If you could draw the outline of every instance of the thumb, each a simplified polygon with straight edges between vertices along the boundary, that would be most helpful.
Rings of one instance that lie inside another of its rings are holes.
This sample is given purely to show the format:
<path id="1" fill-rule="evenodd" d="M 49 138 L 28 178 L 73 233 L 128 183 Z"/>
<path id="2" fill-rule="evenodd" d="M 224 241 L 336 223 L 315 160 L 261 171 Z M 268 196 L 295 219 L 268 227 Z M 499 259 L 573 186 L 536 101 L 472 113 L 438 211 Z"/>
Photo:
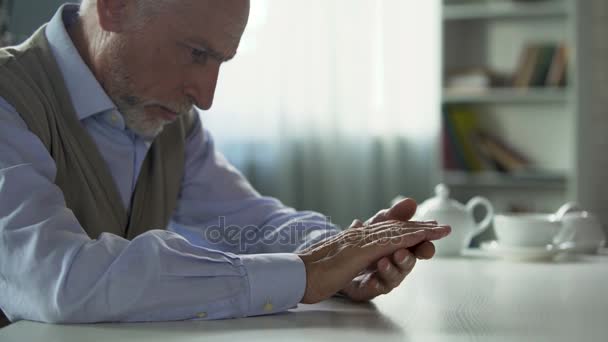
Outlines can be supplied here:
<path id="1" fill-rule="evenodd" d="M 364 226 L 364 224 L 361 220 L 357 219 L 355 219 L 351 224 L 349 228 L 359 228 Z"/>
<path id="2" fill-rule="evenodd" d="M 389 220 L 407 221 L 411 219 L 414 215 L 417 208 L 417 204 L 414 200 L 409 198 L 406 198 L 394 204 L 386 213 L 386 218 Z"/>

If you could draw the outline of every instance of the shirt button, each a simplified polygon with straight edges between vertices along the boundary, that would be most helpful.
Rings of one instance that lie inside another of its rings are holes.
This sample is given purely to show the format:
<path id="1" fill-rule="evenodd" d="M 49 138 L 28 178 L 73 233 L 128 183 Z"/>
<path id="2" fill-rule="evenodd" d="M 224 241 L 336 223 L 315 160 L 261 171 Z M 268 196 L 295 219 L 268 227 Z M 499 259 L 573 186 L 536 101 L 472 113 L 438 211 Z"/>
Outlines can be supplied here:
<path id="1" fill-rule="evenodd" d="M 118 123 L 119 119 L 117 114 L 112 114 L 111 117 L 111 122 L 115 124 Z"/>
<path id="2" fill-rule="evenodd" d="M 207 313 L 205 312 L 200 312 L 202 313 L 198 313 L 197 316 L 199 318 L 205 318 L 207 317 Z"/>
<path id="3" fill-rule="evenodd" d="M 269 302 L 264 305 L 264 310 L 265 312 L 269 312 L 273 311 L 273 304 Z"/>

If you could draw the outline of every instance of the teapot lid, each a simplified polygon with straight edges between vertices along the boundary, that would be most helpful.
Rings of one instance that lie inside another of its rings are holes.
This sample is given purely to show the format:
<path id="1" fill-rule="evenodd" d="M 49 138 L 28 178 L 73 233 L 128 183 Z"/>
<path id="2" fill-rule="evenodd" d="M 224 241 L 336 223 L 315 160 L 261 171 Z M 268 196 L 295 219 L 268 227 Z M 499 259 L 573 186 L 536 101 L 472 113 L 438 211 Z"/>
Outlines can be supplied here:
<path id="1" fill-rule="evenodd" d="M 419 210 L 421 214 L 425 214 L 432 211 L 466 211 L 465 207 L 461 204 L 454 200 L 449 198 L 450 192 L 449 188 L 444 184 L 438 184 L 435 188 L 435 197 L 429 199 L 425 201 L 419 206 Z"/>

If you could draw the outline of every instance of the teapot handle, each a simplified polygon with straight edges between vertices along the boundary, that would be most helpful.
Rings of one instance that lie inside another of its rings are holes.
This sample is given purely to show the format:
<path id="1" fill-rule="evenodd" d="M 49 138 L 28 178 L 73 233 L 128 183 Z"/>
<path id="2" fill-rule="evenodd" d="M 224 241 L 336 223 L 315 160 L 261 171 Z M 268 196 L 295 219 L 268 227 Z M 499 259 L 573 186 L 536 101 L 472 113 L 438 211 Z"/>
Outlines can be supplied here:
<path id="1" fill-rule="evenodd" d="M 490 201 L 484 197 L 476 196 L 469 201 L 466 205 L 466 209 L 473 215 L 474 208 L 479 205 L 485 206 L 486 210 L 486 216 L 482 219 L 480 223 L 476 224 L 475 229 L 470 235 L 470 238 L 472 238 L 476 235 L 484 231 L 488 228 L 492 221 L 494 216 L 494 210 L 492 205 Z"/>

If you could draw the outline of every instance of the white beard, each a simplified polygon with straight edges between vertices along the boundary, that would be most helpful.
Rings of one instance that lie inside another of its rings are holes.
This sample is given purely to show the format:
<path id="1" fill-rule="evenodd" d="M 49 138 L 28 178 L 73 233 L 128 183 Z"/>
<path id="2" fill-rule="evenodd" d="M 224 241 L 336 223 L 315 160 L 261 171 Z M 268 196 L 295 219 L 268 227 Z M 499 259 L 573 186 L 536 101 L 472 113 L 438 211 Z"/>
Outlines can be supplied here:
<path id="1" fill-rule="evenodd" d="M 161 133 L 165 125 L 171 122 L 163 119 L 159 117 L 155 117 L 146 113 L 146 106 L 157 105 L 161 105 L 181 115 L 190 112 L 193 107 L 192 101 L 186 100 L 179 103 L 168 103 L 154 100 L 150 100 L 137 96 L 132 82 L 133 78 L 128 71 L 123 61 L 120 57 L 120 53 L 125 47 L 125 42 L 121 40 L 116 40 L 110 44 L 107 48 L 111 50 L 110 54 L 111 66 L 108 77 L 105 84 L 108 94 L 125 120 L 125 124 L 127 128 L 144 139 L 150 141 L 154 140 L 156 136 Z"/>
<path id="2" fill-rule="evenodd" d="M 125 120 L 126 127 L 144 139 L 150 141 L 154 140 L 156 136 L 160 134 L 163 130 L 164 126 L 171 122 L 158 118 L 154 118 L 146 114 L 145 109 L 139 106 L 129 107 L 123 109 L 119 109 Z"/>

